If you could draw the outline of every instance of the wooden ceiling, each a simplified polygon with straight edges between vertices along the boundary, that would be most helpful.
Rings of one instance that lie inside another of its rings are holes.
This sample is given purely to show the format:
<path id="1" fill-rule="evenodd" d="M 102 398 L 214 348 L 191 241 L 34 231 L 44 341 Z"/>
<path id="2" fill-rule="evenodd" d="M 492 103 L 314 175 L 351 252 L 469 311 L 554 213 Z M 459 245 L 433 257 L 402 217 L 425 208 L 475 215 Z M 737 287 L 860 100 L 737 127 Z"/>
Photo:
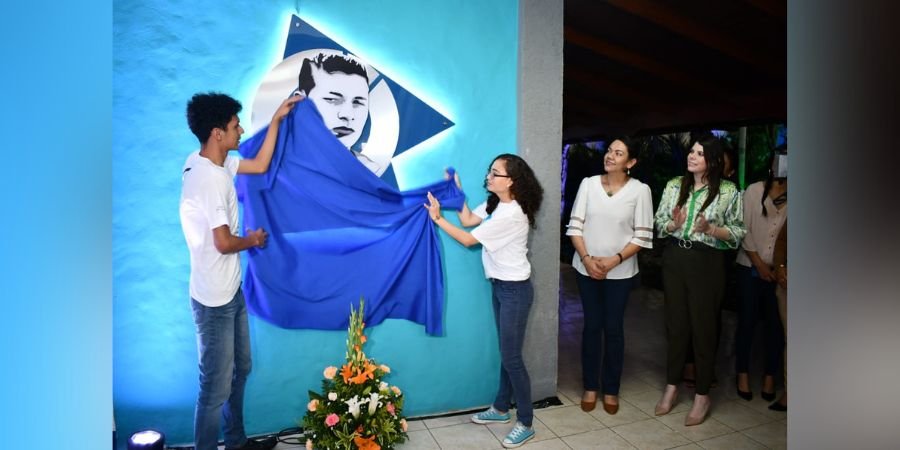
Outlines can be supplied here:
<path id="1" fill-rule="evenodd" d="M 786 0 L 679 0 L 675 1 L 627 0 L 565 0 L 565 15 L 563 137 L 565 142 L 589 141 L 620 134 L 647 134 L 703 128 L 728 128 L 745 124 L 782 122 L 786 120 L 787 87 L 786 60 Z"/>

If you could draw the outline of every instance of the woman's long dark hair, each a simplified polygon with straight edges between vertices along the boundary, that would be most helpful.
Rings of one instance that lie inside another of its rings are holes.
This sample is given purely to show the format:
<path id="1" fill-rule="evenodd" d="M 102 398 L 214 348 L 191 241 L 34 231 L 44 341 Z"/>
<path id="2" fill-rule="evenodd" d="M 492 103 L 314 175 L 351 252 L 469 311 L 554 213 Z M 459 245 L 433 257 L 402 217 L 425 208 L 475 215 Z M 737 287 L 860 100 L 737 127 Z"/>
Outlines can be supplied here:
<path id="1" fill-rule="evenodd" d="M 533 171 L 521 157 L 511 154 L 501 154 L 492 160 L 492 166 L 494 161 L 501 160 L 505 161 L 507 174 L 513 182 L 510 191 L 512 199 L 516 200 L 528 218 L 531 227 L 535 227 L 535 216 L 540 207 L 543 197 L 543 189 L 539 183 Z M 489 215 L 495 210 L 499 202 L 499 198 L 494 192 L 489 192 L 486 210 Z"/>
<path id="2" fill-rule="evenodd" d="M 694 142 L 699 144 L 703 149 L 703 156 L 707 164 L 707 168 L 705 176 L 709 190 L 708 195 L 700 210 L 702 213 L 717 196 L 719 192 L 720 185 L 724 163 L 724 145 L 722 141 L 710 133 L 702 133 Z M 680 207 L 684 205 L 692 190 L 694 182 L 694 176 L 691 172 L 687 171 L 682 178 L 680 190 L 677 205 Z"/>
<path id="3" fill-rule="evenodd" d="M 785 144 L 783 144 L 772 151 L 768 163 L 769 170 L 768 171 L 768 175 L 764 185 L 764 189 L 760 200 L 762 207 L 762 215 L 767 217 L 767 210 L 765 204 L 765 200 L 771 188 L 774 178 L 774 173 L 772 168 L 775 158 L 780 154 L 786 154 L 787 148 Z"/>

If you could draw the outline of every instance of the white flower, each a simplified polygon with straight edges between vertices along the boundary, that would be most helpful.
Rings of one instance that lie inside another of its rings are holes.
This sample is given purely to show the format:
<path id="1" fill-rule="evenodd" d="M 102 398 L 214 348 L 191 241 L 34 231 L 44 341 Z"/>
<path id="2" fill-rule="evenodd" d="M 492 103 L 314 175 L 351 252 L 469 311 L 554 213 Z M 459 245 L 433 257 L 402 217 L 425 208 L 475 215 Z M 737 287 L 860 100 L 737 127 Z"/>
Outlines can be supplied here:
<path id="1" fill-rule="evenodd" d="M 354 397 L 344 402 L 348 405 L 349 413 L 352 415 L 354 419 L 359 417 L 361 403 L 365 403 L 367 400 L 360 402 L 358 396 L 354 395 Z"/>
<path id="2" fill-rule="evenodd" d="M 379 386 L 379 390 L 382 392 L 384 392 L 388 391 L 389 386 L 388 383 L 384 382 L 381 382 Z"/>
<path id="3" fill-rule="evenodd" d="M 368 411 L 369 415 L 374 415 L 379 404 L 378 400 L 382 397 L 377 393 L 371 393 L 368 401 L 369 405 Z"/>
<path id="4" fill-rule="evenodd" d="M 334 392 L 330 392 L 328 395 L 328 399 L 331 401 L 335 401 L 337 398 L 337 394 Z"/>

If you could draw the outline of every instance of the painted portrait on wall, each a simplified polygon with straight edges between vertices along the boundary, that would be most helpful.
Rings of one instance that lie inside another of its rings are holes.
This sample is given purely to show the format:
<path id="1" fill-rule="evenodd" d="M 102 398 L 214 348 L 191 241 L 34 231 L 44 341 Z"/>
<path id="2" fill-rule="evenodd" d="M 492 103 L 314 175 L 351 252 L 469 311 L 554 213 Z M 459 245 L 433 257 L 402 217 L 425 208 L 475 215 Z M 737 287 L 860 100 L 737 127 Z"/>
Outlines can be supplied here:
<path id="1" fill-rule="evenodd" d="M 352 152 L 359 162 L 390 185 L 396 186 L 391 160 L 398 155 L 453 125 L 451 121 L 367 63 L 298 17 L 293 15 L 283 59 L 267 73 L 257 89 L 252 106 L 250 132 L 254 133 L 266 125 L 269 118 L 284 98 L 293 92 L 302 91 L 314 102 L 326 125 L 340 142 Z"/>

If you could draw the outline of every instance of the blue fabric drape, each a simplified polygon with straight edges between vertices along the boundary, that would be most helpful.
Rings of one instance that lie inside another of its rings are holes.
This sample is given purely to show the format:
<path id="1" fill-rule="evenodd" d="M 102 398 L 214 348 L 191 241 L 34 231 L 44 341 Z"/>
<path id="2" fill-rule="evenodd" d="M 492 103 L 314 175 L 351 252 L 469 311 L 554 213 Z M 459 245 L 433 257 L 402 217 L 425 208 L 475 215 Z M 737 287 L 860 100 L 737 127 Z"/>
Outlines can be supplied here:
<path id="1" fill-rule="evenodd" d="M 441 335 L 444 296 L 442 267 L 436 230 L 422 205 L 429 190 L 439 199 L 444 207 L 461 209 L 465 196 L 450 179 L 420 188 L 402 192 L 387 184 L 361 164 L 325 127 L 312 101 L 301 101 L 285 118 L 280 130 L 270 169 L 263 175 L 238 175 L 237 189 L 243 208 L 245 228 L 263 227 L 269 234 L 266 248 L 249 250 L 244 290 L 250 312 L 280 327 L 338 330 L 348 327 L 349 306 L 365 298 L 365 321 L 369 326 L 378 324 L 387 318 L 402 318 L 424 325 L 428 335 Z M 240 146 L 240 153 L 246 158 L 255 156 L 268 130 L 264 128 Z"/>

